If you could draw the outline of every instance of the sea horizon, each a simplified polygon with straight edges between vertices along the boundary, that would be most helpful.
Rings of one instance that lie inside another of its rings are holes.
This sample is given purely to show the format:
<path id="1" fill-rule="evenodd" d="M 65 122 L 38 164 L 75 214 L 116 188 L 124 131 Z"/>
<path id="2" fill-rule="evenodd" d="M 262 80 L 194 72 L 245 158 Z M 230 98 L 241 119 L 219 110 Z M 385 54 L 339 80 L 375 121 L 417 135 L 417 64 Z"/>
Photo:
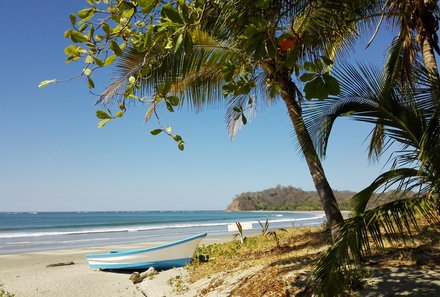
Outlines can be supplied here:
<path id="1" fill-rule="evenodd" d="M 184 238 L 199 233 L 206 233 L 211 236 L 234 234 L 228 231 L 228 225 L 238 222 L 251 224 L 253 230 L 246 230 L 245 233 L 254 233 L 259 232 L 260 228 L 258 221 L 264 223 L 267 218 L 271 229 L 308 225 L 308 226 L 321 225 L 325 217 L 318 212 L 263 211 L 230 212 L 223 210 L 160 210 L 158 211 L 87 211 L 35 212 L 0 212 L 0 254 L 6 254 L 57 249 L 99 246 L 116 244 L 161 241 L 170 241 Z"/>

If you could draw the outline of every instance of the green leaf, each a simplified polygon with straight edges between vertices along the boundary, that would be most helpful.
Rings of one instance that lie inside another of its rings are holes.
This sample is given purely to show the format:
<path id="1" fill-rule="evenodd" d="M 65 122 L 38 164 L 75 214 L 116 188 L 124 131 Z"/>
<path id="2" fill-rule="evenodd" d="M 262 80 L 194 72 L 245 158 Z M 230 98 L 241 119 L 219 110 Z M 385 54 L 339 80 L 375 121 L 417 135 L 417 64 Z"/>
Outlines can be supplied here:
<path id="1" fill-rule="evenodd" d="M 88 26 L 88 24 L 85 24 L 81 25 L 79 29 L 77 30 L 82 33 Z"/>
<path id="2" fill-rule="evenodd" d="M 184 48 L 187 53 L 188 53 L 192 52 L 193 48 L 193 41 L 191 35 L 191 34 L 186 33 L 184 37 Z"/>
<path id="3" fill-rule="evenodd" d="M 76 22 L 76 16 L 73 14 L 72 14 L 69 16 L 72 26 L 75 26 Z"/>
<path id="4" fill-rule="evenodd" d="M 326 85 L 320 76 L 319 76 L 314 79 L 314 80 L 310 81 L 305 85 L 304 90 L 306 97 L 306 99 L 310 100 L 314 98 L 321 99 L 319 100 L 325 99 L 327 98 L 329 94 Z"/>
<path id="5" fill-rule="evenodd" d="M 174 110 L 172 106 L 168 100 L 165 101 L 167 109 L 171 112 L 174 112 Z"/>
<path id="6" fill-rule="evenodd" d="M 134 7 L 134 5 L 135 4 L 129 3 L 134 1 L 117 1 L 115 2 L 119 2 L 118 8 L 121 10 L 128 10 Z"/>
<path id="7" fill-rule="evenodd" d="M 172 130 L 171 126 L 167 126 L 166 125 L 165 130 L 169 135 L 172 131 Z"/>
<path id="8" fill-rule="evenodd" d="M 102 23 L 102 27 L 104 31 L 107 35 L 111 35 L 111 32 L 112 30 L 110 26 L 107 22 L 103 22 L 105 23 Z"/>
<path id="9" fill-rule="evenodd" d="M 93 81 L 90 77 L 89 75 L 87 78 L 88 87 L 89 89 L 93 89 L 95 86 L 94 82 Z"/>
<path id="10" fill-rule="evenodd" d="M 130 76 L 129 78 L 129 82 L 132 84 L 134 84 L 136 82 L 136 78 L 134 76 Z"/>
<path id="11" fill-rule="evenodd" d="M 115 40 L 111 40 L 110 43 L 110 47 L 117 56 L 123 56 L 123 52 L 121 48 L 119 46 Z"/>
<path id="12" fill-rule="evenodd" d="M 88 40 L 84 35 L 79 32 L 73 31 L 71 31 L 70 34 L 70 39 L 75 43 L 80 43 L 87 42 Z"/>
<path id="13" fill-rule="evenodd" d="M 80 17 L 82 19 L 89 17 L 90 15 L 94 13 L 93 8 L 86 8 L 88 9 L 84 9 L 78 12 L 78 17 Z"/>
<path id="14" fill-rule="evenodd" d="M 321 57 L 325 64 L 328 66 L 332 65 L 334 62 L 332 60 L 325 56 L 323 56 Z"/>
<path id="15" fill-rule="evenodd" d="M 173 135 L 172 134 L 172 138 L 177 142 L 178 142 L 182 141 L 182 137 L 179 135 L 175 135 L 177 134 Z"/>
<path id="16" fill-rule="evenodd" d="M 183 141 L 179 141 L 178 144 L 178 149 L 181 151 L 185 150 L 184 149 L 184 142 Z"/>
<path id="17" fill-rule="evenodd" d="M 157 135 L 160 134 L 163 130 L 164 129 L 155 129 L 149 132 L 153 135 Z"/>
<path id="18" fill-rule="evenodd" d="M 293 69 L 296 65 L 297 60 L 298 56 L 299 47 L 296 46 L 288 52 L 288 55 L 286 59 L 285 66 L 290 69 Z"/>
<path id="19" fill-rule="evenodd" d="M 116 118 L 119 118 L 123 116 L 124 115 L 124 111 L 118 111 L 115 115 Z"/>
<path id="20" fill-rule="evenodd" d="M 150 13 L 157 4 L 158 1 L 156 0 L 138 0 L 138 4 L 142 7 L 142 13 L 146 15 Z"/>
<path id="21" fill-rule="evenodd" d="M 176 41 L 176 42 L 174 46 L 174 53 L 178 53 L 182 46 L 182 43 L 184 39 L 184 34 L 180 34 Z"/>
<path id="22" fill-rule="evenodd" d="M 324 81 L 327 87 L 327 89 L 330 95 L 339 95 L 340 91 L 340 86 L 338 80 L 335 78 L 326 73 L 323 76 Z"/>
<path id="23" fill-rule="evenodd" d="M 308 61 L 304 63 L 304 69 L 310 72 L 316 72 L 318 71 L 317 66 L 313 63 Z"/>
<path id="24" fill-rule="evenodd" d="M 169 98 L 168 96 L 168 100 L 172 106 L 177 106 L 179 104 L 180 100 L 178 97 L 174 96 L 170 96 Z"/>
<path id="25" fill-rule="evenodd" d="M 104 66 L 104 62 L 98 58 L 94 56 L 92 57 L 95 62 L 99 67 L 103 67 Z"/>
<path id="26" fill-rule="evenodd" d="M 184 23 L 179 13 L 172 5 L 168 3 L 169 4 L 164 5 L 161 11 L 161 15 L 164 17 L 168 18 L 170 20 L 175 23 L 183 24 Z"/>
<path id="27" fill-rule="evenodd" d="M 295 64 L 294 67 L 295 72 L 295 76 L 297 76 L 298 77 L 300 73 L 300 69 L 301 71 L 300 66 L 300 65 Z"/>
<path id="28" fill-rule="evenodd" d="M 242 121 L 243 125 L 246 125 L 247 123 L 247 119 L 243 113 L 242 116 Z"/>
<path id="29" fill-rule="evenodd" d="M 111 34 L 114 35 L 118 35 L 121 31 L 123 26 L 120 24 L 118 25 L 114 28 L 112 29 Z"/>
<path id="30" fill-rule="evenodd" d="M 38 86 L 38 88 L 41 88 L 47 86 L 48 84 L 55 83 L 56 81 L 56 79 L 53 79 L 49 80 L 45 80 L 41 82 L 40 83 Z"/>
<path id="31" fill-rule="evenodd" d="M 179 0 L 180 14 L 185 22 L 188 22 L 189 20 L 189 10 L 187 5 L 184 0 Z"/>
<path id="32" fill-rule="evenodd" d="M 238 112 L 240 113 L 242 110 L 242 109 L 236 106 L 234 106 L 233 109 L 233 111 Z"/>
<path id="33" fill-rule="evenodd" d="M 163 95 L 161 96 L 166 96 L 166 95 L 171 89 L 172 85 L 171 83 L 167 81 L 167 82 L 161 84 L 156 86 L 158 94 Z"/>
<path id="34" fill-rule="evenodd" d="M 319 75 L 315 73 L 303 73 L 305 74 L 301 75 L 300 79 L 302 82 L 306 82 L 314 79 Z"/>
<path id="35" fill-rule="evenodd" d="M 123 13 L 122 16 L 127 19 L 130 19 L 133 15 L 135 11 L 135 10 L 136 9 L 132 8 L 128 10 Z"/>
<path id="36" fill-rule="evenodd" d="M 260 33 L 260 31 L 256 28 L 254 24 L 249 24 L 251 25 L 246 26 L 244 33 L 244 34 L 247 39 L 251 39 L 252 38 L 256 35 Z"/>
<path id="37" fill-rule="evenodd" d="M 257 0 L 255 4 L 256 7 L 259 8 L 264 9 L 268 9 L 271 3 L 271 0 Z"/>
<path id="38" fill-rule="evenodd" d="M 111 119 L 104 119 L 98 123 L 98 128 L 101 128 L 105 126 Z"/>
<path id="39" fill-rule="evenodd" d="M 94 63 L 95 60 L 94 59 L 92 56 L 88 55 L 85 60 L 86 65 L 87 64 L 91 64 Z"/>
<path id="40" fill-rule="evenodd" d="M 98 110 L 97 112 L 96 110 L 96 116 L 100 119 L 110 119 L 112 118 L 109 114 L 102 110 Z"/>
<path id="41" fill-rule="evenodd" d="M 116 57 L 116 55 L 112 55 L 112 56 L 107 57 L 104 62 L 104 65 L 102 66 L 107 66 L 113 63 Z"/>
<path id="42" fill-rule="evenodd" d="M 167 43 L 164 48 L 166 49 L 170 49 L 173 48 L 174 42 L 175 41 L 171 38 L 168 38 Z"/>
<path id="43" fill-rule="evenodd" d="M 91 74 L 91 70 L 89 68 L 85 68 L 84 70 L 83 68 L 83 73 L 87 76 L 89 76 Z"/>

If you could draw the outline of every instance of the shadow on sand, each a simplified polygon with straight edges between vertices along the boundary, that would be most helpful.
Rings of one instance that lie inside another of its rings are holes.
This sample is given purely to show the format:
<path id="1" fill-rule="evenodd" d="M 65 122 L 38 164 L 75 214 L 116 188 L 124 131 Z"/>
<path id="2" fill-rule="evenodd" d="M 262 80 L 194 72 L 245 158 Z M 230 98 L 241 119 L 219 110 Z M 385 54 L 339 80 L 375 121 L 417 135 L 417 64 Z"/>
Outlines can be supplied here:
<path id="1" fill-rule="evenodd" d="M 372 274 L 365 288 L 359 292 L 361 296 L 369 297 L 378 296 L 388 297 L 393 296 L 439 296 L 440 288 L 440 270 L 422 269 L 414 267 L 391 267 L 389 268 L 372 269 Z"/>

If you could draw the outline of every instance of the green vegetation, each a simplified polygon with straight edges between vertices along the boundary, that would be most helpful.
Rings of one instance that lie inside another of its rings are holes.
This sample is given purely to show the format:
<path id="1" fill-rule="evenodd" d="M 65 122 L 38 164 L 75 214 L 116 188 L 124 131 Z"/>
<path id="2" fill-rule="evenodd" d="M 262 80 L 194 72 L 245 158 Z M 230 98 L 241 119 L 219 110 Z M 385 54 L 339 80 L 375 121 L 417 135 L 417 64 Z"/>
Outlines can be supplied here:
<path id="1" fill-rule="evenodd" d="M 239 222 L 235 222 L 238 232 L 238 233 L 234 235 L 234 239 L 238 237 L 239 238 L 241 243 L 243 244 L 246 238 L 244 235 L 243 229 L 241 223 Z"/>
<path id="2" fill-rule="evenodd" d="M 352 8 L 361 11 L 364 7 L 356 2 L 347 7 L 325 3 L 319 9 L 312 1 L 272 0 L 257 1 L 251 0 L 192 0 L 161 1 L 87 0 L 88 7 L 70 16 L 72 27 L 64 33 L 73 42 L 65 50 L 67 61 L 83 61 L 86 65 L 81 73 L 90 89 L 95 88 L 94 78 L 100 70 L 114 63 L 118 70 L 117 78 L 100 94 L 98 102 L 103 104 L 107 110 L 98 110 L 96 115 L 100 120 L 97 126 L 102 127 L 112 121 L 124 116 L 133 101 L 146 108 L 145 121 L 155 118 L 158 126 L 151 131 L 151 135 L 166 135 L 176 142 L 179 149 L 183 150 L 186 143 L 172 126 L 161 123 L 160 114 L 164 109 L 172 113 L 179 107 L 188 106 L 198 111 L 211 106 L 220 104 L 225 106 L 229 133 L 231 137 L 254 116 L 258 106 L 267 106 L 278 100 L 286 107 L 301 150 L 307 163 L 330 226 L 344 222 L 309 133 L 305 127 L 302 105 L 303 100 L 322 99 L 339 93 L 339 84 L 330 71 L 338 49 L 349 44 L 348 40 L 355 35 Z M 116 110 L 112 112 L 109 103 L 118 102 Z M 44 86 L 58 80 L 48 80 L 39 85 Z M 322 34 L 336 29 L 339 34 Z M 305 86 L 303 95 L 300 89 L 301 84 Z"/>
<path id="3" fill-rule="evenodd" d="M 303 228 L 289 229 L 285 232 L 279 233 L 279 246 L 269 237 L 262 235 L 248 237 L 244 244 L 235 241 L 198 247 L 193 263 L 187 267 L 190 274 L 190 283 L 195 282 L 203 278 L 210 278 L 212 282 L 205 292 L 212 291 L 222 284 L 222 277 L 214 277 L 218 273 L 243 271 L 257 267 L 261 267 L 260 271 L 238 281 L 233 286 L 233 296 L 261 297 L 269 290 L 273 296 L 312 296 L 319 291 L 310 281 L 316 261 L 323 255 L 330 246 L 329 234 L 328 230 L 321 228 Z M 369 287 L 365 279 L 370 276 L 378 279 L 378 275 L 371 275 L 379 270 L 384 269 L 404 267 L 419 270 L 421 274 L 426 270 L 437 270 L 440 265 L 440 240 L 439 225 L 433 227 L 421 219 L 419 231 L 413 230 L 412 240 L 406 234 L 407 244 L 392 245 L 386 244 L 382 249 L 372 248 L 370 255 L 363 261 L 359 267 L 349 270 L 342 270 L 349 284 L 343 288 L 346 294 L 340 296 L 356 296 L 356 290 Z M 401 282 L 417 282 L 417 279 L 406 279 L 402 278 Z M 414 292 L 415 296 L 422 293 L 419 286 Z M 387 283 L 389 276 L 386 272 L 382 282 Z M 206 261 L 198 261 L 202 255 L 210 260 Z M 371 295 L 382 293 L 377 291 L 373 291 Z M 355 294 L 349 295 L 350 291 Z"/>
<path id="4" fill-rule="evenodd" d="M 278 248 L 280 245 L 280 243 L 278 233 L 281 232 L 287 232 L 287 230 L 283 228 L 280 228 L 276 230 L 269 230 L 270 226 L 270 224 L 268 218 L 267 218 L 264 224 L 259 221 L 258 222 L 261 228 L 262 235 L 265 236 L 273 237 L 276 242 Z"/>
<path id="5" fill-rule="evenodd" d="M 185 283 L 181 276 L 177 276 L 173 278 L 172 278 L 167 281 L 167 284 L 173 288 L 173 292 L 177 294 L 177 295 L 185 293 L 188 289 L 188 287 Z"/>
<path id="6" fill-rule="evenodd" d="M 440 158 L 438 154 L 440 147 L 440 115 L 439 111 L 440 93 L 440 79 L 424 69 L 421 65 L 416 65 L 413 71 L 415 75 L 410 85 L 398 83 L 390 84 L 386 73 L 360 65 L 360 72 L 353 67 L 344 67 L 340 77 L 342 84 L 342 95 L 336 100 L 329 100 L 322 104 L 328 107 L 325 115 L 321 143 L 325 146 L 333 122 L 339 117 L 348 113 L 356 120 L 371 123 L 375 125 L 370 145 L 370 153 L 380 155 L 384 149 L 383 144 L 388 142 L 398 147 L 392 156 L 393 168 L 382 174 L 366 188 L 352 198 L 352 215 L 341 227 L 339 239 L 318 263 L 314 278 L 321 285 L 323 293 L 331 287 L 331 292 L 342 292 L 347 281 L 346 274 L 354 267 L 358 266 L 362 257 L 370 252 L 372 243 L 379 248 L 383 248 L 385 240 L 393 244 L 406 241 L 405 233 L 411 235 L 412 229 L 418 229 L 420 217 L 424 218 L 433 224 L 440 222 L 438 192 L 440 188 Z M 372 208 L 366 208 L 376 190 L 394 185 L 396 189 L 390 194 L 401 198 L 388 201 Z"/>
<path id="7" fill-rule="evenodd" d="M 433 224 L 439 220 L 440 158 L 440 83 L 435 52 L 440 53 L 437 36 L 439 12 L 437 0 L 416 1 L 412 0 L 319 0 L 305 1 L 283 0 L 179 0 L 173 1 L 141 0 L 87 0 L 88 7 L 70 16 L 72 27 L 64 33 L 73 42 L 65 50 L 68 62 L 82 60 L 86 65 L 81 73 L 90 89 L 95 87 L 94 78 L 99 70 L 115 63 L 119 74 L 100 96 L 98 102 L 104 104 L 106 110 L 98 110 L 99 127 L 124 116 L 130 103 L 135 102 L 146 108 L 146 121 L 156 118 L 158 127 L 150 131 L 152 135 L 166 135 L 177 144 L 178 149 L 184 150 L 185 141 L 172 127 L 161 122 L 160 111 L 174 112 L 176 108 L 187 105 L 198 111 L 220 103 L 225 106 L 229 133 L 231 137 L 253 117 L 258 107 L 278 101 L 285 105 L 300 149 L 308 166 L 319 198 L 318 202 L 311 194 L 304 195 L 299 202 L 287 195 L 283 197 L 277 190 L 254 194 L 246 194 L 236 200 L 253 209 L 298 209 L 301 203 L 314 210 L 322 205 L 330 226 L 334 244 L 317 264 L 313 279 L 322 296 L 340 295 L 358 274 L 347 268 L 359 267 L 362 256 L 371 251 L 370 241 L 383 248 L 385 238 L 394 244 L 417 228 L 419 218 L 423 217 Z M 336 118 L 348 115 L 354 119 L 372 124 L 369 157 L 378 158 L 385 149 L 398 147 L 390 159 L 391 168 L 348 202 L 339 202 L 344 209 L 350 206 L 354 215 L 344 222 L 320 160 L 324 156 L 332 126 Z M 389 48 L 388 60 L 382 72 L 363 66 L 347 66 L 338 68 L 336 77 L 330 71 L 339 54 L 349 48 L 358 36 L 375 36 L 383 23 L 398 25 L 397 34 Z M 397 187 L 387 200 L 374 205 L 374 192 L 388 189 L 393 185 Z M 249 243 L 247 239 L 238 249 L 244 252 Z M 40 87 L 59 81 L 49 80 L 41 83 Z M 116 111 L 109 110 L 111 102 L 116 102 Z"/>
<path id="8" fill-rule="evenodd" d="M 316 191 L 303 191 L 302 189 L 289 186 L 287 187 L 277 186 L 277 187 L 255 192 L 248 192 L 242 193 L 236 196 L 231 204 L 227 207 L 226 211 L 234 211 L 275 210 L 284 211 L 282 210 L 299 211 L 321 210 L 323 209 Z M 356 193 L 348 191 L 333 191 L 338 203 L 340 209 L 349 209 L 349 199 Z"/>
<path id="9" fill-rule="evenodd" d="M 253 211 L 257 210 L 276 211 L 302 211 L 323 210 L 322 206 L 319 201 L 319 197 L 316 191 L 305 191 L 301 189 L 290 186 L 286 187 L 279 186 L 256 192 L 247 192 L 237 195 L 232 202 L 226 209 L 228 211 Z M 348 191 L 341 191 L 333 190 L 334 194 L 341 210 L 351 210 L 351 198 L 355 196 L 356 192 Z M 397 196 L 396 193 L 388 191 L 380 194 L 373 194 L 372 198 L 369 202 L 368 207 L 369 208 L 397 199 L 401 198 L 401 196 Z M 411 194 L 405 192 L 403 196 L 408 196 Z"/>
<path id="10" fill-rule="evenodd" d="M 329 235 L 328 231 L 318 228 L 297 228 L 290 229 L 286 232 L 278 232 L 278 236 L 280 247 L 277 246 L 276 242 L 269 237 L 264 235 L 260 235 L 247 237 L 243 244 L 236 240 L 225 243 L 206 245 L 197 248 L 194 258 L 195 260 L 188 268 L 190 272 L 190 281 L 193 282 L 199 279 L 207 277 L 215 273 L 240 269 L 244 269 L 258 265 L 266 265 L 284 258 L 304 255 L 303 253 L 313 252 L 315 254 L 314 258 L 317 258 L 316 253 L 325 250 L 329 243 Z M 200 256 L 209 257 L 209 261 L 199 261 Z M 314 262 L 310 261 L 309 266 Z M 314 247 L 312 250 L 310 246 Z"/>

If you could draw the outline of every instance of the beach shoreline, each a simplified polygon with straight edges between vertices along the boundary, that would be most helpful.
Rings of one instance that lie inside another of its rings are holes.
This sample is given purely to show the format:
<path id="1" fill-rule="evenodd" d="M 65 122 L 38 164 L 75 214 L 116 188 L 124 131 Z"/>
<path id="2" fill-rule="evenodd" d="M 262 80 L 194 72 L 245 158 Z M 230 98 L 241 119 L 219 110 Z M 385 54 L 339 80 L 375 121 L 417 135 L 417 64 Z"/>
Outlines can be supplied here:
<path id="1" fill-rule="evenodd" d="M 97 271 L 89 268 L 85 255 L 91 253 L 100 253 L 114 250 L 146 248 L 163 244 L 169 241 L 155 241 L 157 242 L 135 243 L 41 251 L 0 255 L 0 293 L 2 288 L 16 297 L 40 296 L 51 297 L 84 297 L 93 296 L 100 297 L 115 296 L 152 297 L 175 296 L 207 296 L 211 297 L 226 296 L 233 290 L 242 285 L 242 280 L 255 279 L 259 282 L 267 282 L 272 276 L 266 272 L 272 265 L 266 266 L 257 264 L 243 269 L 238 266 L 233 269 L 221 269 L 221 272 L 200 279 L 193 283 L 188 282 L 190 269 L 178 268 L 163 271 L 151 278 L 146 278 L 141 284 L 134 284 L 130 279 L 131 272 Z M 400 252 L 395 252 L 394 260 L 390 254 L 382 260 L 376 258 L 369 266 L 371 274 L 366 281 L 368 287 L 364 288 L 358 296 L 387 296 L 391 292 L 400 291 L 409 295 L 424 292 L 425 296 L 434 296 L 440 287 L 440 272 L 438 265 L 430 264 L 420 266 L 412 264 L 408 264 L 408 260 L 398 258 Z M 310 246 L 302 244 L 300 240 L 319 240 L 322 230 L 317 227 L 307 227 L 305 228 L 289 228 L 290 234 L 295 237 L 294 242 L 313 255 L 322 251 L 326 248 L 317 244 Z M 233 241 L 234 232 L 230 234 L 218 236 L 209 236 L 203 239 L 200 246 Z M 289 260 L 286 265 L 294 265 L 287 276 L 303 278 L 308 271 L 303 268 L 295 268 L 295 264 Z M 174 292 L 176 285 L 172 286 L 170 280 L 179 281 L 189 289 L 181 295 Z M 245 236 L 251 236 L 257 232 L 247 232 Z M 59 263 L 72 264 L 55 266 Z M 416 247 L 415 254 L 419 254 Z M 435 250 L 429 252 L 436 254 Z M 404 252 L 409 253 L 408 248 Z M 306 254 L 304 259 L 309 258 Z M 295 248 L 291 251 L 295 253 Z"/>
<path id="2" fill-rule="evenodd" d="M 218 211 L 191 211 L 173 212 L 139 211 L 141 212 L 98 212 L 78 213 L 74 212 L 62 213 L 20 213 L 14 214 L 0 213 L 0 254 L 20 253 L 99 246 L 105 246 L 143 242 L 174 241 L 201 233 L 208 233 L 208 235 L 228 235 L 231 224 L 238 222 L 252 224 L 255 231 L 260 229 L 259 222 L 265 222 L 268 218 L 271 228 L 284 228 L 303 225 L 320 225 L 324 220 L 324 212 L 249 212 L 229 213 Z"/>
<path id="3" fill-rule="evenodd" d="M 41 296 L 54 297 L 63 296 L 67 297 L 74 296 L 144 296 L 129 279 L 129 275 L 125 273 L 98 272 L 89 268 L 85 256 L 87 254 L 102 253 L 114 250 L 136 249 L 147 248 L 171 242 L 169 238 L 156 238 L 152 241 L 145 241 L 100 245 L 89 247 L 75 247 L 55 249 L 45 249 L 37 251 L 15 252 L 0 254 L 0 284 L 7 291 L 19 296 Z M 237 232 L 230 232 L 222 234 L 212 234 L 208 232 L 208 236 L 201 241 L 200 246 L 231 241 Z M 250 236 L 262 233 L 257 225 L 251 230 L 246 230 L 245 235 Z M 321 211 L 308 212 L 301 211 L 292 213 L 310 213 L 317 217 L 325 214 Z M 53 264 L 74 262 L 74 264 L 54 267 L 46 267 Z M 282 214 L 287 212 L 280 211 L 276 213 Z"/>
<path id="4" fill-rule="evenodd" d="M 117 296 L 144 296 L 133 284 L 129 279 L 130 274 L 98 271 L 89 268 L 85 256 L 86 254 L 106 252 L 112 250 L 146 248 L 168 243 L 165 241 L 143 243 L 123 244 L 85 248 L 78 248 L 9 254 L 0 255 L 0 284 L 3 284 L 5 290 L 14 294 L 18 297 L 36 296 L 57 297 L 92 296 L 96 297 Z M 202 240 L 201 245 L 206 245 L 225 242 L 233 239 L 233 234 L 221 236 L 211 236 Z M 46 267 L 50 265 L 60 263 L 71 263 L 75 264 L 55 267 Z"/>

